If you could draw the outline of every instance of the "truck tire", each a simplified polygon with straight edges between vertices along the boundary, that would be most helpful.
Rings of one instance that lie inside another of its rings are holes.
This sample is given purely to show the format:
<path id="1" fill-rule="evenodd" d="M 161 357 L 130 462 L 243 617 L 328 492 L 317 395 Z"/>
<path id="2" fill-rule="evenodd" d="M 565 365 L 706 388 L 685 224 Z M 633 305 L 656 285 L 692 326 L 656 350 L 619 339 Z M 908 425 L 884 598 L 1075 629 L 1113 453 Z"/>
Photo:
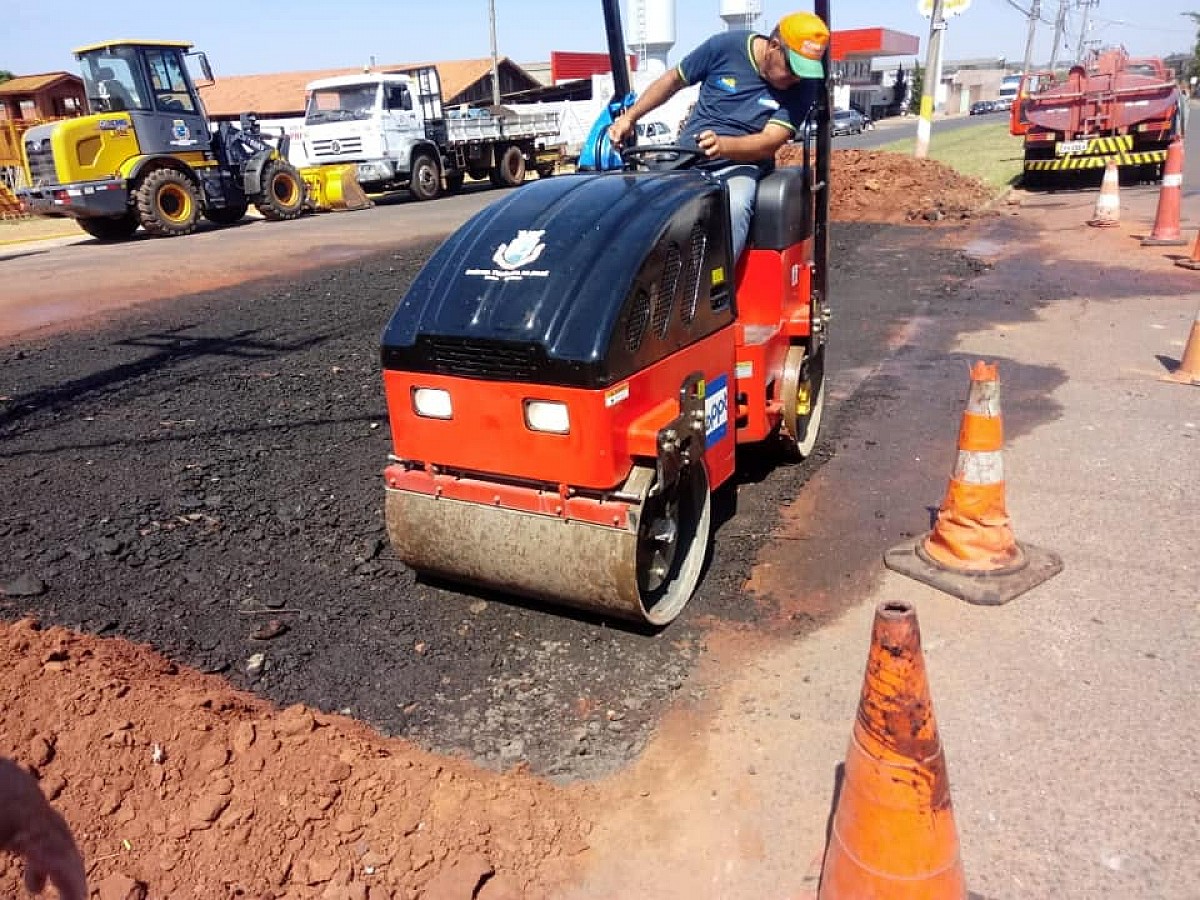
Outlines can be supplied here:
<path id="1" fill-rule="evenodd" d="M 306 198 L 304 182 L 297 169 L 282 159 L 272 159 L 264 166 L 261 176 L 262 193 L 254 198 L 254 206 L 267 219 L 273 221 L 293 220 L 301 215 L 305 207 Z"/>
<path id="2" fill-rule="evenodd" d="M 510 145 L 501 152 L 497 164 L 490 173 L 492 183 L 499 187 L 516 187 L 524 182 L 526 171 L 526 162 L 524 154 L 518 145 Z"/>
<path id="3" fill-rule="evenodd" d="M 410 193 L 417 201 L 425 201 L 435 199 L 440 193 L 440 182 L 441 178 L 437 163 L 432 157 L 426 154 L 418 154 L 413 161 L 409 186 Z"/>
<path id="4" fill-rule="evenodd" d="M 146 232 L 155 236 L 179 236 L 188 234 L 195 230 L 201 211 L 199 192 L 193 180 L 183 172 L 170 168 L 159 168 L 150 172 L 142 179 L 135 192 L 138 218 Z"/>
<path id="5" fill-rule="evenodd" d="M 204 211 L 204 217 L 216 225 L 225 226 L 231 225 L 241 220 L 247 214 L 249 204 L 246 200 L 221 208 L 209 208 Z"/>
<path id="6" fill-rule="evenodd" d="M 464 182 L 465 173 L 461 171 L 458 171 L 446 174 L 445 179 L 447 193 L 456 193 L 461 190 Z"/>
<path id="7" fill-rule="evenodd" d="M 109 242 L 129 239 L 136 231 L 139 225 L 137 217 L 133 212 L 129 212 L 122 216 L 108 217 L 82 218 L 75 220 L 84 231 L 97 240 Z"/>

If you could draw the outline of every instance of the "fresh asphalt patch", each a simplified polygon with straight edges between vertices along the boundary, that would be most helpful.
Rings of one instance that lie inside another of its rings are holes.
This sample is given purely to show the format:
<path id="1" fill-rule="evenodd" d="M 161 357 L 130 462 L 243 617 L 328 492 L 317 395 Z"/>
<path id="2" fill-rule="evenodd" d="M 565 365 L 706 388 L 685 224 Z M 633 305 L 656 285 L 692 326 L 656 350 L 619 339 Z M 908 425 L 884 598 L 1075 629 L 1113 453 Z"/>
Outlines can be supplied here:
<path id="1" fill-rule="evenodd" d="M 8 487 L 0 501 L 0 615 L 11 620 L 32 613 L 48 623 L 149 644 L 173 659 L 279 702 L 344 712 L 439 751 L 462 753 L 498 769 L 525 762 L 540 773 L 562 780 L 609 773 L 637 754 L 672 699 L 697 697 L 704 688 L 690 678 L 711 628 L 730 623 L 749 631 L 779 628 L 771 598 L 750 598 L 744 584 L 784 505 L 793 501 L 823 462 L 847 446 L 842 436 L 869 430 L 870 417 L 897 389 L 881 372 L 898 332 L 916 315 L 952 317 L 921 355 L 935 359 L 955 329 L 978 326 L 992 311 L 974 306 L 966 288 L 980 264 L 954 249 L 931 249 L 924 228 L 836 225 L 833 234 L 831 378 L 849 387 L 827 412 L 825 434 L 815 456 L 803 465 L 782 464 L 770 449 L 745 453 L 738 484 L 719 498 L 723 518 L 699 593 L 678 621 L 658 634 L 632 630 L 572 613 L 414 577 L 392 554 L 384 532 L 382 471 L 390 445 L 377 348 L 382 327 L 432 247 L 409 247 L 283 282 L 270 279 L 123 312 L 102 327 L 0 347 L 0 456 Z"/>

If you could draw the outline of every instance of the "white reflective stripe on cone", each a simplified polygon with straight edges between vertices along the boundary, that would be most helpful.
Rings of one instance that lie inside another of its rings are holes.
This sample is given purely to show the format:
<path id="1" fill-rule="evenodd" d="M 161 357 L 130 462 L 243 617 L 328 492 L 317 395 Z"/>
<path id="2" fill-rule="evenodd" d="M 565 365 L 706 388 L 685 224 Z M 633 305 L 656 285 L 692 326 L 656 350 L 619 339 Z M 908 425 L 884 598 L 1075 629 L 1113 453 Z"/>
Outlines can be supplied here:
<path id="1" fill-rule="evenodd" d="M 996 417 L 1000 415 L 999 383 L 996 379 L 986 381 L 974 381 L 970 390 L 967 408 L 967 412 L 975 415 L 982 416 Z"/>
<path id="2" fill-rule="evenodd" d="M 1002 451 L 960 451 L 957 456 L 953 477 L 957 481 L 965 484 L 984 485 L 1001 483 L 1004 479 Z"/>

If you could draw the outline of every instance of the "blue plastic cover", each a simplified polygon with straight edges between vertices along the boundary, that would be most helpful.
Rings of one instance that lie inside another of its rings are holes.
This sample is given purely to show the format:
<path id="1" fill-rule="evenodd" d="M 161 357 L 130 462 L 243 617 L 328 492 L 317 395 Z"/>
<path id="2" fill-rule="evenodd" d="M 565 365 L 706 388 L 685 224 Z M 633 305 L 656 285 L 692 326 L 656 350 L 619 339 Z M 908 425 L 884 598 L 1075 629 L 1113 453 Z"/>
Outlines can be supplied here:
<path id="1" fill-rule="evenodd" d="M 577 165 L 578 171 L 609 171 L 623 168 L 623 162 L 619 151 L 614 147 L 608 136 L 608 129 L 623 112 L 632 106 L 636 98 L 636 94 L 630 91 L 622 100 L 609 103 L 602 111 L 593 125 L 581 149 Z"/>

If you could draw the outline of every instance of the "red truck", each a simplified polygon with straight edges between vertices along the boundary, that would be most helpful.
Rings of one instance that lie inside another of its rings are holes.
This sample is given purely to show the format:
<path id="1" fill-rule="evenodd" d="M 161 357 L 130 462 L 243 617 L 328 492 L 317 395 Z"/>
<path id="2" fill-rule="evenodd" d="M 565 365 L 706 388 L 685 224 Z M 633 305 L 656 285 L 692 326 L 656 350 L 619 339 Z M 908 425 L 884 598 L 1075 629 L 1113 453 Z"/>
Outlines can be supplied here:
<path id="1" fill-rule="evenodd" d="M 1159 58 L 1131 58 L 1122 47 L 1094 53 L 1085 64 L 1072 67 L 1064 80 L 1056 82 L 1045 73 L 1031 73 L 1022 84 L 1012 110 L 1011 133 L 1024 136 L 1024 172 L 1026 184 L 1057 174 L 1102 168 L 1112 159 L 1123 169 L 1132 169 L 1137 180 L 1159 180 L 1169 143 L 1182 131 L 1180 92 L 1169 70 Z"/>

